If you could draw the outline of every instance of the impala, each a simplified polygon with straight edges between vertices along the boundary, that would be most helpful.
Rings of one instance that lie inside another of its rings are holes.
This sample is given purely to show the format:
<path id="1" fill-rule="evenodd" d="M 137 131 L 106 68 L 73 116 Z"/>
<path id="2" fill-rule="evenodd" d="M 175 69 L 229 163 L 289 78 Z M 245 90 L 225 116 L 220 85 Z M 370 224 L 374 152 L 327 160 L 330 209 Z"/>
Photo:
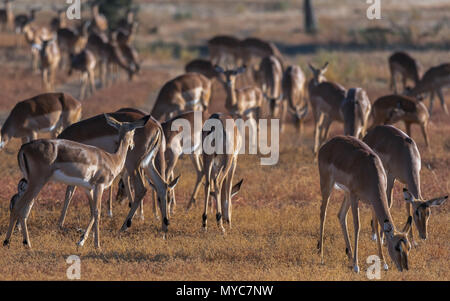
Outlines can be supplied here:
<path id="1" fill-rule="evenodd" d="M 210 60 L 199 59 L 195 59 L 186 64 L 185 69 L 186 73 L 189 73 L 194 72 L 199 73 L 203 75 L 211 80 L 215 78 L 219 75 L 218 74 Z"/>
<path id="2" fill-rule="evenodd" d="M 54 6 L 52 6 L 52 10 L 57 14 L 54 18 L 51 19 L 50 23 L 50 27 L 53 32 L 57 32 L 59 29 L 66 28 L 67 26 L 66 8 L 58 8 Z"/>
<path id="3" fill-rule="evenodd" d="M 125 17 L 119 20 L 118 23 L 117 27 L 120 29 L 129 30 L 133 27 L 136 22 L 136 17 L 137 9 L 135 8 L 133 9 L 128 9 Z"/>
<path id="4" fill-rule="evenodd" d="M 308 112 L 308 104 L 305 98 L 305 87 L 306 79 L 302 69 L 298 66 L 293 65 L 287 67 L 283 75 L 282 84 L 282 99 L 276 100 L 274 104 L 275 110 L 281 105 L 283 110 L 281 114 L 282 118 L 280 121 L 281 123 L 281 128 L 283 129 L 284 120 L 286 112 L 286 108 L 291 112 L 296 120 L 296 124 L 301 134 L 302 133 L 303 127 L 303 122 Z M 279 102 L 282 101 L 282 104 Z"/>
<path id="5" fill-rule="evenodd" d="M 240 64 L 241 56 L 241 52 L 240 45 L 241 41 L 237 38 L 232 36 L 224 35 L 214 37 L 208 41 L 208 46 L 210 58 L 211 62 L 216 65 L 231 64 L 237 65 Z"/>
<path id="6" fill-rule="evenodd" d="M 309 67 L 313 73 L 313 77 L 308 84 L 308 89 L 311 107 L 313 114 L 315 126 L 314 131 L 314 154 L 317 154 L 318 149 L 326 139 L 328 135 L 328 131 L 330 126 L 333 121 L 343 122 L 344 120 L 340 110 L 343 101 L 346 97 L 346 91 L 343 87 L 336 83 L 327 81 L 324 75 L 328 67 L 328 62 L 323 67 L 318 70 L 309 63 Z"/>
<path id="7" fill-rule="evenodd" d="M 263 93 L 258 87 L 252 86 L 239 89 L 235 89 L 236 83 L 236 79 L 238 75 L 243 73 L 247 70 L 245 66 L 235 69 L 225 70 L 219 66 L 215 66 L 216 71 L 224 75 L 225 81 L 219 77 L 219 80 L 224 84 L 227 94 L 225 106 L 228 111 L 232 116 L 241 117 L 250 117 L 257 122 L 260 118 L 261 112 L 261 107 L 263 103 Z"/>
<path id="8" fill-rule="evenodd" d="M 254 71 L 255 76 L 255 80 L 264 94 L 264 97 L 268 100 L 270 109 L 271 117 L 275 117 L 279 113 L 275 109 L 275 101 L 282 98 L 282 83 L 283 71 L 280 63 L 278 59 L 274 56 L 269 56 L 263 58 L 260 63 L 258 71 Z"/>
<path id="9" fill-rule="evenodd" d="M 19 166 L 26 182 L 26 189 L 19 192 L 19 198 L 12 207 L 10 214 L 10 222 L 4 243 L 4 247 L 9 244 L 12 232 L 18 221 L 21 226 L 24 246 L 31 248 L 27 224 L 27 220 L 33 204 L 36 197 L 44 185 L 49 181 L 61 182 L 70 185 L 83 187 L 88 195 L 91 211 L 91 219 L 78 245 L 83 246 L 91 230 L 94 225 L 94 244 L 96 248 L 100 248 L 99 228 L 101 207 L 101 199 L 104 189 L 108 188 L 124 168 L 127 152 L 134 147 L 133 142 L 134 130 L 145 126 L 150 117 L 149 115 L 137 121 L 121 123 L 110 116 L 105 115 L 108 124 L 119 131 L 119 144 L 114 154 L 95 147 L 63 139 L 53 140 L 35 140 L 22 146 L 18 155 Z"/>
<path id="10" fill-rule="evenodd" d="M 121 40 L 120 36 L 120 32 L 116 33 L 118 32 L 112 34 L 111 41 L 114 45 L 118 45 L 121 54 L 125 60 L 126 61 L 126 65 L 130 67 L 128 68 L 133 71 L 131 73 L 131 78 L 132 78 L 134 74 L 139 74 L 140 70 L 140 61 L 138 52 L 136 48 L 132 46 L 130 42 L 129 41 Z"/>
<path id="11" fill-rule="evenodd" d="M 283 56 L 279 50 L 274 43 L 265 41 L 258 38 L 251 37 L 245 39 L 241 41 L 240 46 L 241 55 L 243 63 L 251 67 L 255 59 L 259 60 L 265 57 L 271 56 L 275 56 L 279 61 L 284 70 L 284 60 Z"/>
<path id="12" fill-rule="evenodd" d="M 167 82 L 161 89 L 157 97 L 151 113 L 153 117 L 160 121 L 166 120 L 187 111 L 199 111 L 206 110 L 209 105 L 211 94 L 211 81 L 203 75 L 196 73 L 186 73 Z"/>
<path id="13" fill-rule="evenodd" d="M 155 120 L 151 118 L 144 127 L 136 130 L 134 138 L 134 148 L 128 152 L 125 163 L 121 181 L 124 185 L 125 191 L 127 196 L 130 201 L 131 207 L 129 214 L 122 227 L 122 231 L 131 226 L 131 222 L 138 205 L 141 204 L 141 218 L 144 219 L 142 202 L 147 190 L 145 187 L 144 174 L 150 177 L 152 184 L 156 191 L 161 210 L 161 214 L 163 218 L 163 229 L 169 225 L 166 208 L 168 193 L 176 184 L 168 185 L 164 180 L 164 172 L 156 169 L 154 161 L 160 154 L 165 147 L 161 125 Z M 70 140 L 98 147 L 108 152 L 113 152 L 117 145 L 119 136 L 110 126 L 109 128 L 107 121 L 103 115 L 98 115 L 74 124 L 61 133 L 58 138 L 63 139 Z M 133 122 L 144 117 L 145 113 L 132 109 L 122 109 L 109 115 L 121 122 Z M 63 208 L 59 222 L 60 227 L 63 227 L 66 213 L 75 189 L 75 186 L 69 186 L 66 191 L 66 196 Z M 112 217 L 112 189 L 110 191 L 108 215 Z"/>
<path id="14" fill-rule="evenodd" d="M 440 100 L 442 108 L 447 115 L 449 114 L 448 111 L 443 94 L 442 89 L 450 86 L 450 63 L 445 63 L 440 65 L 433 67 L 426 71 L 421 80 L 417 83 L 415 87 L 408 91 L 407 94 L 411 96 L 417 96 L 421 94 L 429 92 L 431 93 L 429 111 L 431 115 L 432 112 L 433 104 L 436 93 Z"/>
<path id="15" fill-rule="evenodd" d="M 372 207 L 373 218 L 378 238 L 378 252 L 386 270 L 387 268 L 384 258 L 378 228 L 380 224 L 387 239 L 387 245 L 389 254 L 399 271 L 408 270 L 408 256 L 410 245 L 407 236 L 411 228 L 411 217 L 402 232 L 397 232 L 390 213 L 386 195 L 386 175 L 381 161 L 377 154 L 361 141 L 354 137 L 348 136 L 338 136 L 333 138 L 321 147 L 318 156 L 318 162 L 322 200 L 320 215 L 320 237 L 318 243 L 318 248 L 323 264 L 323 241 L 324 229 L 327 207 L 333 187 L 336 187 L 345 191 L 345 198 L 338 215 L 346 244 L 346 254 L 352 263 L 355 272 L 359 273 L 358 256 L 358 243 L 360 223 L 359 218 L 359 199 Z M 347 228 L 347 215 L 351 205 L 354 225 L 354 238 L 355 248 L 353 258 Z"/>
<path id="16" fill-rule="evenodd" d="M 42 42 L 45 40 L 51 39 L 50 31 L 45 27 L 38 27 L 31 23 L 24 26 L 22 31 L 24 35 L 26 41 L 31 49 L 31 67 L 33 72 L 38 71 L 38 67 L 40 55 L 42 48 Z"/>
<path id="17" fill-rule="evenodd" d="M 407 87 L 407 81 L 408 79 L 413 81 L 416 86 L 420 79 L 419 74 L 420 67 L 418 62 L 408 54 L 404 52 L 396 52 L 390 56 L 388 60 L 390 73 L 391 75 L 390 88 L 397 94 L 396 74 L 400 74 L 402 79 L 403 87 L 404 91 Z"/>
<path id="18" fill-rule="evenodd" d="M 97 62 L 95 57 L 93 53 L 86 49 L 79 53 L 70 55 L 71 64 L 70 65 L 69 76 L 73 74 L 73 70 L 81 71 L 81 82 L 80 99 L 85 99 L 87 95 L 86 91 L 89 84 L 91 90 L 91 94 L 94 94 L 96 90 L 95 81 L 95 69 Z"/>
<path id="19" fill-rule="evenodd" d="M 90 31 L 94 33 L 100 34 L 107 31 L 108 29 L 108 21 L 104 15 L 100 13 L 98 4 L 94 4 L 92 7 L 92 23 L 91 21 Z"/>
<path id="20" fill-rule="evenodd" d="M 340 112 L 344 121 L 344 134 L 347 135 L 353 136 L 360 139 L 365 135 L 371 110 L 371 103 L 368 97 L 366 92 L 361 88 L 352 88 L 347 91 L 347 95 L 342 103 L 340 108 Z"/>
<path id="21" fill-rule="evenodd" d="M 3 32 L 7 29 L 12 30 L 14 25 L 14 14 L 12 8 L 12 1 L 14 0 L 4 0 L 4 8 L 0 10 L 0 22 L 2 29 Z"/>
<path id="22" fill-rule="evenodd" d="M 0 149 L 5 147 L 8 142 L 13 138 L 17 138 L 22 139 L 22 144 L 37 139 L 37 132 L 50 132 L 54 138 L 66 127 L 80 120 L 82 108 L 81 103 L 70 95 L 65 93 L 48 93 L 39 95 L 34 97 L 17 103 L 10 113 L 1 129 Z"/>
<path id="23" fill-rule="evenodd" d="M 238 154 L 240 150 L 242 142 L 242 138 L 236 125 L 230 115 L 220 114 L 217 113 L 210 116 L 203 129 L 202 140 L 204 145 L 211 138 L 210 135 L 222 138 L 222 145 L 215 145 L 214 150 L 210 153 L 203 151 L 202 160 L 203 158 L 203 173 L 205 177 L 205 197 L 204 208 L 202 218 L 202 226 L 205 231 L 207 228 L 207 211 L 211 193 L 216 202 L 216 220 L 220 230 L 225 233 L 223 225 L 222 216 L 231 228 L 232 202 L 232 193 L 237 193 L 241 186 L 242 181 L 238 182 L 237 189 L 233 189 L 232 181 L 236 170 Z M 230 130 L 227 126 L 230 121 L 233 126 Z"/>
<path id="24" fill-rule="evenodd" d="M 411 204 L 413 211 L 413 219 L 419 233 L 420 238 L 427 239 L 427 223 L 431 212 L 430 207 L 442 205 L 447 200 L 448 196 L 432 199 L 424 202 L 421 194 L 420 183 L 421 157 L 416 144 L 410 137 L 400 130 L 390 125 L 374 127 L 362 140 L 375 151 L 383 163 L 387 178 L 387 201 L 390 209 L 392 204 L 392 191 L 396 180 L 406 185 L 408 189 L 404 188 L 404 196 L 406 203 L 407 214 L 411 217 Z M 415 245 L 412 231 L 410 231 L 411 241 Z M 374 232 L 373 238 L 377 237 Z"/>
<path id="25" fill-rule="evenodd" d="M 43 85 L 47 91 L 53 91 L 54 89 L 55 74 L 59 64 L 61 57 L 59 48 L 56 40 L 46 40 L 42 41 L 42 47 L 40 51 L 42 80 Z"/>
<path id="26" fill-rule="evenodd" d="M 76 54 L 81 52 L 85 47 L 87 43 L 88 37 L 88 28 L 90 24 L 90 20 L 82 23 L 78 29 L 76 30 L 68 28 L 61 28 L 57 30 L 57 38 L 59 47 L 62 54 L 62 66 L 66 67 L 68 59 L 70 59 L 70 55 Z"/>
<path id="27" fill-rule="evenodd" d="M 372 127 L 379 125 L 393 124 L 399 121 L 403 121 L 405 123 L 407 135 L 411 137 L 411 124 L 416 124 L 420 125 L 427 147 L 429 147 L 429 141 L 427 133 L 427 126 L 430 117 L 428 111 L 423 103 L 410 97 L 399 95 L 389 95 L 378 98 L 373 104 L 371 114 L 373 119 L 373 123 Z"/>
<path id="28" fill-rule="evenodd" d="M 116 39 L 118 43 L 121 47 L 125 45 L 129 45 L 132 41 L 136 33 L 138 24 L 137 22 L 133 22 L 123 28 L 119 27 L 119 29 L 115 31 Z"/>

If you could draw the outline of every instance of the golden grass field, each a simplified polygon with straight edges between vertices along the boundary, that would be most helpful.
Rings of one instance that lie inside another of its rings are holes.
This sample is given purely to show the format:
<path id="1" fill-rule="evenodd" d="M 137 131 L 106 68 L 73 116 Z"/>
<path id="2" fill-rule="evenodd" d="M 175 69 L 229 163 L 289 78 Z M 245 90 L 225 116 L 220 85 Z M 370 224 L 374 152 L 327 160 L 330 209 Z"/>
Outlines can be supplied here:
<path id="1" fill-rule="evenodd" d="M 182 176 L 176 190 L 178 204 L 169 229 L 168 239 L 164 240 L 159 229 L 162 224 L 153 217 L 149 193 L 145 199 L 145 222 L 135 218 L 132 227 L 125 233 L 118 233 L 129 207 L 114 203 L 114 217 L 109 219 L 103 209 L 101 225 L 102 251 L 94 250 L 92 234 L 83 249 L 75 245 L 80 236 L 79 228 L 85 228 L 89 218 L 88 203 L 84 193 L 76 192 L 66 220 L 66 230 L 59 230 L 57 224 L 65 191 L 62 184 L 50 183 L 39 194 L 28 220 L 32 250 L 23 249 L 21 234 L 15 230 L 9 247 L 0 247 L 0 280 L 66 280 L 67 257 L 71 255 L 81 256 L 81 280 L 366 280 L 367 256 L 377 254 L 376 243 L 370 239 L 370 208 L 360 205 L 361 227 L 359 246 L 360 275 L 353 273 L 345 252 L 345 244 L 337 216 L 343 197 L 342 193 L 335 191 L 329 204 L 325 232 L 325 265 L 321 264 L 316 247 L 319 234 L 319 215 L 320 199 L 318 170 L 312 154 L 312 117 L 308 116 L 305 131 L 301 138 L 291 123 L 280 137 L 280 160 L 276 166 L 259 166 L 259 156 L 246 155 L 239 158 L 235 181 L 244 179 L 242 190 L 234 199 L 232 227 L 223 237 L 210 213 L 207 233 L 201 230 L 203 194 L 201 190 L 196 207 L 185 213 L 185 208 L 195 180 L 190 159 L 182 159 L 175 171 Z M 289 1 L 286 9 L 270 9 L 251 0 L 239 4 L 229 1 L 205 3 L 157 4 L 145 0 L 141 16 L 141 26 L 136 42 L 144 61 L 143 74 L 132 82 L 123 79 L 111 87 L 103 89 L 83 102 L 83 117 L 132 106 L 147 110 L 164 82 L 182 72 L 186 61 L 200 55 L 206 40 L 217 33 L 228 33 L 243 37 L 253 35 L 273 41 L 291 51 L 285 55 L 290 64 L 299 64 L 309 77 L 308 62 L 319 64 L 330 61 L 327 77 L 349 88 L 359 86 L 365 88 L 372 102 L 377 98 L 390 93 L 388 89 L 389 77 L 387 59 L 392 51 L 405 48 L 427 68 L 449 60 L 449 27 L 427 40 L 413 40 L 414 45 L 393 39 L 391 48 L 350 46 L 357 42 L 351 33 L 356 29 L 371 26 L 388 26 L 387 19 L 369 22 L 366 18 L 364 0 L 354 8 L 351 1 L 318 0 L 316 10 L 322 32 L 315 38 L 302 33 L 301 1 Z M 397 271 L 384 248 L 384 252 L 390 270 L 381 274 L 381 280 L 450 280 L 450 223 L 449 203 L 433 209 L 429 224 L 429 237 L 427 241 L 419 241 L 416 229 L 414 235 L 420 244 L 410 251 L 410 270 L 402 273 Z M 423 196 L 427 199 L 448 194 L 450 190 L 450 121 L 436 100 L 429 130 L 432 151 L 427 151 L 419 128 L 413 127 L 412 137 L 417 142 L 422 158 L 421 186 Z M 27 48 L 14 50 L 15 35 L 1 33 L 0 38 L 0 117 L 1 123 L 16 102 L 42 92 L 39 74 L 30 74 Z M 424 30 L 428 24 L 450 13 L 450 4 L 445 1 L 410 1 L 402 6 L 393 1 L 384 2 L 383 13 L 410 27 L 412 32 Z M 0 235 L 3 240 L 9 221 L 9 201 L 21 176 L 18 169 L 16 155 L 21 143 L 15 139 L 0 155 Z M 401 192 L 403 186 L 397 182 L 394 193 L 394 202 L 391 211 L 397 228 L 401 229 L 407 219 Z M 61 72 L 57 82 L 58 89 L 78 95 L 78 78 Z M 178 56 L 173 56 L 170 47 L 156 47 L 177 42 L 182 50 Z M 210 111 L 221 110 L 223 98 L 212 99 Z M 343 125 L 333 124 L 330 136 L 343 134 Z M 302 43 L 321 46 L 315 51 L 297 49 Z M 348 219 L 350 237 L 353 245 L 353 226 L 351 212 Z M 158 34 L 148 34 L 148 27 L 159 26 Z M 172 14 L 188 11 L 184 18 L 174 18 Z M 450 93 L 446 90 L 445 98 L 450 105 Z M 38 22 L 46 22 L 44 11 Z"/>

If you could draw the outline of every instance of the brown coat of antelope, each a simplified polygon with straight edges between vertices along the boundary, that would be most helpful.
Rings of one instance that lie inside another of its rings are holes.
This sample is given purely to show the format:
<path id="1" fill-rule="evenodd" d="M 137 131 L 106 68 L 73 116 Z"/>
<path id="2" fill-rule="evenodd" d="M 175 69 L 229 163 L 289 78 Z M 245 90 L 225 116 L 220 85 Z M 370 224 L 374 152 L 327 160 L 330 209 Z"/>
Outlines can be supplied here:
<path id="1" fill-rule="evenodd" d="M 236 69 L 225 70 L 219 66 L 215 66 L 215 70 L 225 76 L 225 81 L 219 76 L 219 81 L 223 83 L 225 87 L 227 95 L 225 105 L 225 107 L 232 116 L 241 118 L 245 117 L 254 119 L 258 123 L 261 115 L 261 111 L 263 103 L 263 92 L 257 87 L 253 86 L 237 89 L 236 88 L 236 79 L 238 75 L 244 73 L 247 67 L 240 67 Z"/>
<path id="2" fill-rule="evenodd" d="M 411 137 L 411 124 L 416 124 L 420 125 L 425 141 L 427 147 L 429 147 L 429 141 L 427 133 L 427 126 L 430 117 L 428 111 L 423 103 L 410 97 L 399 95 L 389 95 L 378 98 L 374 103 L 373 102 L 371 115 L 373 119 L 372 127 L 379 125 L 393 124 L 399 121 L 404 121 L 406 128 L 406 133 Z"/>
<path id="3" fill-rule="evenodd" d="M 206 111 L 209 105 L 211 94 L 211 81 L 200 73 L 186 73 L 167 82 L 161 89 L 157 97 L 151 113 L 151 115 L 159 121 L 164 121 L 187 111 Z"/>
<path id="4" fill-rule="evenodd" d="M 363 140 L 371 149 L 375 151 L 382 161 L 387 177 L 387 200 L 390 209 L 392 204 L 392 193 L 394 184 L 396 180 L 408 187 L 403 190 L 406 203 L 406 207 L 408 216 L 412 216 L 420 237 L 425 240 L 427 239 L 427 225 L 431 211 L 429 207 L 438 206 L 444 203 L 448 196 L 436 198 L 426 201 L 422 198 L 420 184 L 421 156 L 416 144 L 410 137 L 400 130 L 390 125 L 381 125 L 374 128 L 365 136 Z M 413 231 L 410 231 L 411 242 L 415 244 L 413 237 Z M 377 236 L 373 231 L 373 240 Z M 413 211 L 411 215 L 411 204 Z"/>
<path id="5" fill-rule="evenodd" d="M 242 63 L 250 67 L 252 67 L 254 63 L 259 63 L 259 61 L 265 57 L 271 56 L 275 56 L 279 61 L 283 70 L 285 65 L 283 56 L 279 50 L 274 43 L 263 40 L 259 38 L 251 37 L 241 40 L 240 47 L 240 55 Z"/>
<path id="6" fill-rule="evenodd" d="M 165 182 L 164 170 L 160 170 L 155 167 L 155 158 L 161 155 L 161 150 L 165 149 L 165 143 L 161 126 L 156 120 L 151 117 L 144 127 L 136 130 L 134 138 L 134 148 L 128 152 L 124 167 L 124 171 L 121 176 L 125 189 L 126 194 L 130 202 L 131 207 L 128 215 L 121 229 L 123 231 L 130 227 L 138 205 L 141 205 L 141 219 L 144 219 L 143 212 L 142 201 L 147 191 L 145 184 L 145 176 L 149 177 L 156 192 L 160 205 L 163 222 L 162 228 L 166 231 L 169 223 L 166 207 L 168 197 L 168 193 L 176 184 L 170 185 Z M 58 139 L 65 139 L 93 146 L 98 147 L 108 152 L 114 152 L 118 144 L 119 138 L 114 128 L 109 127 L 103 114 L 79 122 L 69 127 L 58 136 Z M 133 122 L 144 117 L 145 113 L 132 109 L 122 109 L 109 115 L 121 122 Z M 73 196 L 75 190 L 75 186 L 68 186 L 66 192 L 66 196 L 63 208 L 59 222 L 60 227 L 63 227 L 67 209 Z M 110 192 L 108 215 L 112 217 L 112 196 Z"/>
<path id="7" fill-rule="evenodd" d="M 430 115 L 432 114 L 433 104 L 436 93 L 440 100 L 442 108 L 447 116 L 449 113 L 445 101 L 442 90 L 445 87 L 450 87 L 450 63 L 445 63 L 440 65 L 433 67 L 426 71 L 422 78 L 416 85 L 416 86 L 406 93 L 410 96 L 417 96 L 421 94 L 430 92 L 430 102 L 429 111 Z"/>
<path id="8" fill-rule="evenodd" d="M 17 103 L 10 113 L 1 129 L 0 149 L 5 147 L 8 142 L 13 138 L 18 138 L 22 139 L 22 144 L 37 139 L 38 132 L 51 132 L 54 138 L 65 128 L 72 124 L 80 120 L 82 108 L 81 103 L 70 95 L 63 93 L 48 93 L 35 96 L 35 97 Z"/>
<path id="9" fill-rule="evenodd" d="M 42 44 L 43 40 L 47 40 L 51 39 L 51 35 L 49 30 L 45 27 L 38 27 L 31 23 L 24 26 L 22 31 L 24 35 L 26 41 L 31 49 L 31 68 L 34 73 L 38 71 L 40 52 L 42 49 Z"/>
<path id="10" fill-rule="evenodd" d="M 204 124 L 202 136 L 203 153 L 202 157 L 203 163 L 203 173 L 205 177 L 205 199 L 202 220 L 203 229 L 207 230 L 207 214 L 210 196 L 212 195 L 216 202 L 216 219 L 219 229 L 226 233 L 223 225 L 222 216 L 231 228 L 232 205 L 232 196 L 237 193 L 241 186 L 242 180 L 236 185 L 234 189 L 232 183 L 236 168 L 238 155 L 242 144 L 242 138 L 236 125 L 232 117 L 226 114 L 214 113 Z M 216 137 L 221 137 L 222 145 L 209 145 L 213 136 L 214 141 L 220 141 Z M 227 125 L 231 122 L 231 126 Z"/>
<path id="11" fill-rule="evenodd" d="M 124 167 L 128 150 L 133 147 L 133 138 L 135 129 L 144 127 L 150 117 L 149 115 L 136 121 L 122 123 L 105 114 L 106 121 L 119 132 L 119 145 L 114 153 L 109 153 L 96 147 L 91 146 L 64 139 L 52 140 L 43 139 L 33 141 L 22 146 L 18 154 L 19 167 L 24 177 L 18 196 L 10 206 L 10 222 L 3 246 L 9 245 L 12 232 L 17 223 L 21 224 L 24 246 L 31 248 L 27 224 L 28 217 L 35 199 L 45 184 L 50 181 L 62 182 L 68 185 L 80 186 L 84 188 L 89 199 L 91 211 L 91 219 L 78 245 L 83 246 L 91 230 L 94 225 L 94 244 L 96 248 L 100 249 L 100 235 L 99 226 L 100 222 L 101 202 L 103 191 L 109 187 L 120 173 Z"/>
<path id="12" fill-rule="evenodd" d="M 57 31 L 57 38 L 62 57 L 61 62 L 62 67 L 66 68 L 68 64 L 70 67 L 70 56 L 76 54 L 80 53 L 85 47 L 87 43 L 88 39 L 88 28 L 90 24 L 90 21 L 85 21 L 80 24 L 79 29 L 75 30 L 70 28 L 59 28 Z"/>
<path id="13" fill-rule="evenodd" d="M 214 78 L 216 78 L 219 74 L 215 69 L 211 61 L 202 59 L 195 59 L 186 64 L 185 68 L 185 72 L 187 73 L 194 72 L 199 73 L 205 76 L 211 80 Z"/>
<path id="14" fill-rule="evenodd" d="M 384 270 L 388 268 L 384 258 L 378 229 L 380 225 L 387 238 L 387 246 L 389 254 L 399 271 L 408 270 L 408 256 L 410 245 L 407 236 L 411 228 L 412 219 L 408 217 L 408 221 L 402 232 L 397 232 L 390 213 L 386 193 L 386 175 L 381 161 L 377 154 L 368 146 L 357 138 L 349 136 L 338 136 L 333 138 L 320 148 L 318 159 L 322 200 L 320 212 L 320 237 L 318 243 L 319 252 L 323 263 L 323 236 L 327 207 L 332 190 L 336 187 L 345 191 L 345 197 L 338 215 L 342 229 L 346 246 L 345 252 L 352 263 L 355 272 L 359 273 L 358 256 L 358 243 L 360 223 L 359 218 L 359 204 L 360 200 L 372 207 L 372 214 L 378 238 L 377 242 L 379 255 L 384 265 Z M 347 229 L 347 215 L 351 206 L 354 225 L 354 242 L 355 248 L 353 256 Z"/>
<path id="15" fill-rule="evenodd" d="M 211 63 L 214 65 L 225 65 L 229 64 L 234 65 L 239 65 L 241 62 L 241 52 L 240 45 L 241 41 L 237 38 L 232 36 L 224 35 L 220 35 L 214 37 L 208 41 L 208 46 Z"/>
<path id="16" fill-rule="evenodd" d="M 403 90 L 407 90 L 407 80 L 413 81 L 415 86 L 419 82 L 420 78 L 419 74 L 420 68 L 418 61 L 413 58 L 408 54 L 404 52 L 396 52 L 390 56 L 388 60 L 391 77 L 390 84 L 390 89 L 393 90 L 398 95 L 396 77 L 398 73 L 401 77 L 403 86 Z"/>
<path id="17" fill-rule="evenodd" d="M 77 54 L 71 54 L 70 57 L 71 62 L 70 67 L 68 74 L 71 76 L 74 70 L 81 72 L 81 78 L 80 97 L 81 101 L 87 97 L 87 89 L 90 85 L 91 94 L 94 94 L 96 90 L 95 81 L 95 68 L 97 64 L 96 58 L 92 52 L 87 49 L 85 49 Z"/>
<path id="18" fill-rule="evenodd" d="M 264 57 L 261 61 L 258 70 L 254 70 L 254 77 L 256 82 L 262 91 L 264 96 L 268 103 L 271 118 L 279 116 L 280 111 L 278 107 L 276 102 L 282 98 L 282 86 L 283 70 L 281 64 L 278 59 L 274 56 L 270 56 L 268 57 Z"/>

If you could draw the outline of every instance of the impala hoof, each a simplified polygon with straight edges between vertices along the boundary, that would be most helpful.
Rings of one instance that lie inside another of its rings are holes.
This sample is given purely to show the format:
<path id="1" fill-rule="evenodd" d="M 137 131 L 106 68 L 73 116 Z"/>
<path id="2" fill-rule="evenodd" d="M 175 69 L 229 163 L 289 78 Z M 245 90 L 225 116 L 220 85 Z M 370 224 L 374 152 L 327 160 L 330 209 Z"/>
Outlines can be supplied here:
<path id="1" fill-rule="evenodd" d="M 383 267 L 386 272 L 389 268 L 387 264 L 385 262 L 383 266 Z"/>
<path id="2" fill-rule="evenodd" d="M 355 273 L 359 273 L 360 271 L 360 269 L 358 265 L 355 265 L 353 269 Z"/>
<path id="3" fill-rule="evenodd" d="M 376 242 L 377 240 L 377 235 L 376 234 L 372 234 L 371 239 Z"/>
<path id="4" fill-rule="evenodd" d="M 109 209 L 107 213 L 108 217 L 112 218 L 113 216 L 112 210 L 111 212 Z"/>

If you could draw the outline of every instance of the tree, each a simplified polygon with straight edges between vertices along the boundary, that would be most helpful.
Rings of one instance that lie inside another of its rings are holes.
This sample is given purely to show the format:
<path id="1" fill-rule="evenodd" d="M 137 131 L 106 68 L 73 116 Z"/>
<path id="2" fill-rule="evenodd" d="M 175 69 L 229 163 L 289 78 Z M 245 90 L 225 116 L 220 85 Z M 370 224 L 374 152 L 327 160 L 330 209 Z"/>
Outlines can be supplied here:
<path id="1" fill-rule="evenodd" d="M 305 27 L 305 31 L 310 34 L 314 34 L 317 33 L 317 23 L 313 7 L 311 1 L 312 0 L 304 0 L 304 13 Z"/>

